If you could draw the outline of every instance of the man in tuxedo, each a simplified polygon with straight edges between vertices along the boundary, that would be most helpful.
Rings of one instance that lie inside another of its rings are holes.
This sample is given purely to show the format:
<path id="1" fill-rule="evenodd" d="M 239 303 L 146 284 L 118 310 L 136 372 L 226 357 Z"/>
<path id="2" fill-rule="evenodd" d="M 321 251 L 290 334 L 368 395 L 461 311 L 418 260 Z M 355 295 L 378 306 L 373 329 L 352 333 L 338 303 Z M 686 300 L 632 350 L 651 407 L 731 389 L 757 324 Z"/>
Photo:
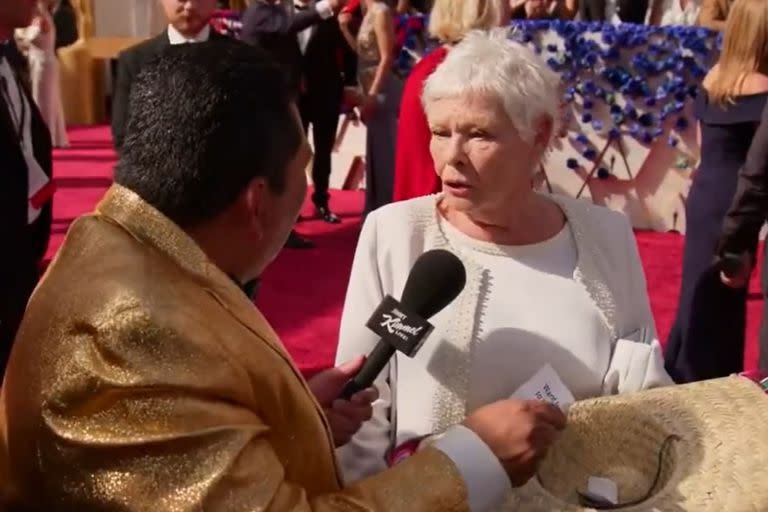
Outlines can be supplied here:
<path id="1" fill-rule="evenodd" d="M 29 297 L 38 280 L 40 266 L 48 245 L 52 220 L 52 152 L 50 134 L 30 94 L 26 62 L 13 42 L 14 29 L 30 25 L 36 0 L 0 1 L 0 238 L 4 245 L 0 268 L 0 379 L 5 369 L 11 347 Z"/>
<path id="2" fill-rule="evenodd" d="M 226 38 L 210 28 L 210 20 L 217 7 L 217 0 L 160 0 L 169 22 L 167 30 L 152 38 L 122 52 L 118 60 L 116 83 L 113 89 L 112 111 L 111 115 L 112 132 L 115 148 L 119 151 L 124 142 L 126 124 L 128 116 L 130 89 L 141 69 L 167 47 L 171 45 L 190 43 L 197 43 Z"/>
<path id="3" fill-rule="evenodd" d="M 331 171 L 331 156 L 336 136 L 344 83 L 344 64 L 355 57 L 344 41 L 335 16 L 345 4 L 346 0 L 295 0 L 293 5 L 286 5 L 279 0 L 255 0 L 245 12 L 242 19 L 241 39 L 250 44 L 258 45 L 270 52 L 286 70 L 292 87 L 298 92 L 300 113 L 305 131 L 311 126 L 313 131 L 314 155 L 312 170 L 314 189 L 312 200 L 321 219 L 329 223 L 337 223 L 341 220 L 329 209 L 329 182 Z"/>
<path id="4" fill-rule="evenodd" d="M 365 419 L 351 410 L 370 415 L 373 396 L 337 399 L 346 381 L 360 368 L 363 358 L 304 380 L 269 324 L 240 287 L 258 277 L 279 252 L 300 210 L 307 188 L 305 169 L 312 154 L 282 72 L 263 51 L 233 41 L 171 48 L 139 76 L 131 94 L 135 100 L 113 185 L 93 213 L 75 221 L 57 258 L 30 301 L 0 397 L 0 484 L 9 488 L 8 501 L 22 510 L 146 511 L 385 512 L 477 512 L 498 510 L 513 485 L 523 485 L 536 471 L 537 464 L 566 422 L 558 408 L 544 403 L 504 400 L 474 410 L 461 425 L 447 429 L 421 450 L 388 471 L 345 488 L 333 453 Z"/>

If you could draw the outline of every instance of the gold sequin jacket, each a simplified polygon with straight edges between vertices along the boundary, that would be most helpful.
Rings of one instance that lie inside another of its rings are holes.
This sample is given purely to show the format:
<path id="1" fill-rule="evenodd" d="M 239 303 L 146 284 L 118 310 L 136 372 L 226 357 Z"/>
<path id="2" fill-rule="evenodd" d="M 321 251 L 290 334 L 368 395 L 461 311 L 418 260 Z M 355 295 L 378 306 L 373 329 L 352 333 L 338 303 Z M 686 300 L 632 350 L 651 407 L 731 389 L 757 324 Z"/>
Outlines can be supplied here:
<path id="1" fill-rule="evenodd" d="M 24 510 L 153 512 L 284 511 L 467 511 L 465 487 L 450 459 L 436 450 L 427 450 L 394 469 L 346 489 L 342 487 L 327 419 L 271 327 L 236 284 L 210 261 L 190 237 L 128 189 L 113 185 L 94 213 L 74 222 L 57 256 L 32 297 L 15 346 L 0 399 L 2 482 L 7 503 Z"/>

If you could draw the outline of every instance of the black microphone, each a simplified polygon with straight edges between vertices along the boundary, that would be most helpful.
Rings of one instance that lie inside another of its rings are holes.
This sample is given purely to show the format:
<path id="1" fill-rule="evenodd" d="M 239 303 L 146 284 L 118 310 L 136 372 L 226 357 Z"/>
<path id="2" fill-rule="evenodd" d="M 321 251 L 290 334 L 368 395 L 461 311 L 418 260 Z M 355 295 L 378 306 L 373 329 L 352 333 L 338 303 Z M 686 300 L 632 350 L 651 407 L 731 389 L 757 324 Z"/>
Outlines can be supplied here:
<path id="1" fill-rule="evenodd" d="M 466 281 L 466 271 L 461 261 L 453 253 L 440 249 L 426 251 L 415 262 L 408 276 L 400 302 L 389 296 L 385 297 L 367 323 L 367 327 L 380 336 L 380 340 L 368 356 L 360 371 L 350 380 L 342 391 L 341 398 L 348 399 L 356 393 L 370 387 L 397 350 L 412 358 L 418 351 L 434 327 L 426 320 L 439 312 L 455 299 L 464 288 Z"/>

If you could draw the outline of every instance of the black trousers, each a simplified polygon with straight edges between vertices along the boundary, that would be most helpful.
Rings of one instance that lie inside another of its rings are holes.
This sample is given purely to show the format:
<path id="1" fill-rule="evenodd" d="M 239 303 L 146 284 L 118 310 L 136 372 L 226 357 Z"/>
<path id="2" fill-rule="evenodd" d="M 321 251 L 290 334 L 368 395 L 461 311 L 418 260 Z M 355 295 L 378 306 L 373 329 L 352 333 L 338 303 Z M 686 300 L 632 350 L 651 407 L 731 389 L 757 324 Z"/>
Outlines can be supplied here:
<path id="1" fill-rule="evenodd" d="M 648 0 L 618 0 L 617 5 L 619 16 L 622 22 L 629 23 L 644 24 L 649 4 Z"/>
<path id="2" fill-rule="evenodd" d="M 312 166 L 312 178 L 314 186 L 312 200 L 316 207 L 327 207 L 329 199 L 329 184 L 331 172 L 331 157 L 336 138 L 342 95 L 342 88 L 340 84 L 339 87 L 331 92 L 311 91 L 302 95 L 299 101 L 299 109 L 304 129 L 307 134 L 311 125 L 314 150 L 314 156 Z"/>
<path id="3" fill-rule="evenodd" d="M 605 21 L 606 0 L 583 0 L 579 2 L 579 11 L 581 19 L 585 21 Z"/>
<path id="4" fill-rule="evenodd" d="M 0 379 L 4 375 L 16 334 L 23 317 L 27 303 L 38 281 L 39 272 L 37 264 L 25 263 L 20 266 L 9 266 L 15 271 L 11 274 L 0 276 Z"/>

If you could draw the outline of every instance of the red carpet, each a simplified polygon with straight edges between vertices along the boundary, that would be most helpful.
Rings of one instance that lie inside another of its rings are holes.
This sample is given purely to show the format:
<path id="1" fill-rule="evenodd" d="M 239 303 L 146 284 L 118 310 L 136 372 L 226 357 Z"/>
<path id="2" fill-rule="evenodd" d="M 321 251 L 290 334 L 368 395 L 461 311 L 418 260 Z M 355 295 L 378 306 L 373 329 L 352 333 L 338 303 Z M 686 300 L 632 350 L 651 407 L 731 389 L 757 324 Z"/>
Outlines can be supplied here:
<path id="1" fill-rule="evenodd" d="M 310 373 L 333 363 L 340 316 L 359 225 L 359 215 L 362 205 L 362 194 L 354 192 L 334 192 L 331 207 L 343 217 L 344 223 L 334 226 L 313 220 L 300 223 L 298 230 L 315 241 L 318 248 L 306 251 L 284 251 L 266 273 L 257 303 L 280 335 L 291 353 L 306 372 Z M 54 233 L 49 253 L 53 255 L 61 243 L 71 221 L 77 216 L 91 210 L 109 185 L 115 159 L 107 127 L 71 129 L 72 149 L 56 151 L 54 172 L 58 188 L 54 211 Z M 681 236 L 661 233 L 638 233 L 638 241 L 646 273 L 653 310 L 662 341 L 667 337 L 675 311 L 680 279 L 680 263 L 683 240 Z M 754 367 L 757 357 L 756 342 L 762 308 L 756 276 L 751 285 L 751 299 L 748 305 L 748 348 L 744 364 L 749 368 Z M 304 215 L 312 215 L 312 209 L 307 205 Z"/>

